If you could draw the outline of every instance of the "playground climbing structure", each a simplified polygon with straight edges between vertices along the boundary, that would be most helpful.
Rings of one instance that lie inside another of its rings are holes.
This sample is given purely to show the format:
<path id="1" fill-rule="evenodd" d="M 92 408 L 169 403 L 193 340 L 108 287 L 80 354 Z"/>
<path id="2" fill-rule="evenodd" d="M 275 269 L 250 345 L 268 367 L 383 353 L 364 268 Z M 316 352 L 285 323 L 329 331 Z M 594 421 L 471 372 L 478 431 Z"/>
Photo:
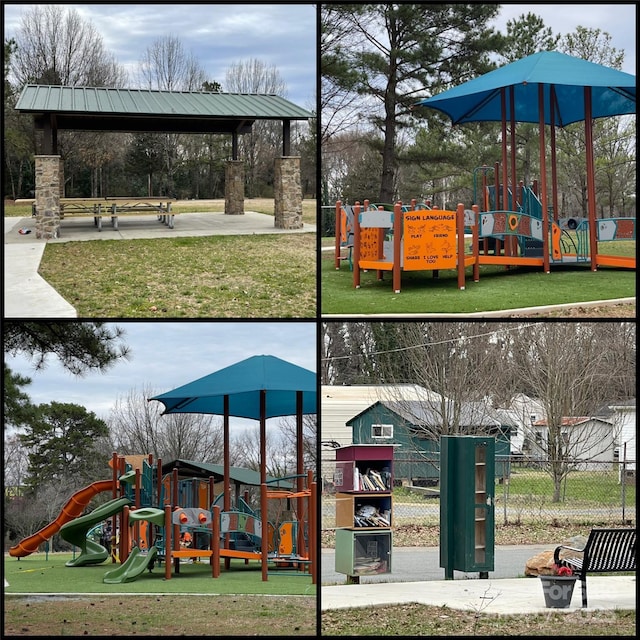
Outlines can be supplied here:
<path id="1" fill-rule="evenodd" d="M 316 581 L 316 484 L 310 471 L 291 482 L 281 478 L 270 478 L 268 484 L 258 482 L 257 474 L 246 469 L 238 470 L 238 477 L 250 487 L 257 488 L 267 497 L 267 512 L 251 508 L 249 488 L 240 496 L 241 482 L 235 479 L 235 497 L 230 486 L 225 489 L 221 470 L 206 477 L 185 477 L 177 467 L 169 468 L 151 456 L 120 456 L 114 452 L 111 460 L 112 478 L 96 482 L 74 493 L 53 522 L 13 546 L 8 553 L 18 559 L 36 551 L 56 533 L 79 549 L 79 554 L 66 564 L 71 567 L 100 564 L 110 558 L 107 548 L 92 539 L 91 533 L 101 521 L 111 520 L 113 530 L 118 532 L 111 558 L 114 565 L 118 560 L 120 565 L 108 571 L 103 578 L 105 583 L 121 583 L 133 581 L 146 570 L 151 571 L 156 563 L 164 565 L 164 579 L 171 579 L 172 573 L 179 573 L 181 560 L 209 559 L 213 579 L 220 577 L 220 564 L 223 557 L 225 570 L 229 570 L 232 558 L 263 563 L 265 555 L 270 568 L 279 569 L 284 565 L 292 566 Z M 107 502 L 83 514 L 93 498 L 104 491 L 112 495 Z M 283 514 L 280 505 L 283 500 L 292 505 L 285 520 L 271 520 L 270 516 Z M 188 530 L 193 541 L 190 547 L 181 546 L 181 534 Z M 221 504 L 231 505 L 223 510 Z"/>

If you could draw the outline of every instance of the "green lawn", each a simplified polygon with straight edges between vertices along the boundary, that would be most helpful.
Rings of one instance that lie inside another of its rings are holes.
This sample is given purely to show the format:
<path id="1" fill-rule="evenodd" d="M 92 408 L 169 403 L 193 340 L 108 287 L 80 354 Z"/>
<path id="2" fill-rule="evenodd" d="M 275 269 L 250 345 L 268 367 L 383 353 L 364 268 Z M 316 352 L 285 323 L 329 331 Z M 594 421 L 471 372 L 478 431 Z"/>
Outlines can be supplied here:
<path id="1" fill-rule="evenodd" d="M 314 234 L 285 234 L 279 235 L 183 237 L 146 240 L 104 240 L 47 244 L 38 272 L 77 310 L 79 317 L 160 318 L 244 317 L 249 318 L 262 317 L 311 318 L 316 316 L 316 240 Z"/>
<path id="2" fill-rule="evenodd" d="M 106 571 L 117 565 L 107 563 L 90 567 L 64 567 L 73 554 L 51 554 L 39 553 L 19 559 L 4 556 L 4 576 L 10 586 L 4 588 L 3 636 L 144 636 L 233 637 L 239 635 L 276 635 L 281 637 L 308 636 L 316 635 L 316 585 L 312 584 L 309 574 L 296 575 L 282 571 L 268 574 L 268 581 L 262 581 L 261 565 L 255 561 L 245 566 L 242 560 L 234 560 L 230 570 L 225 571 L 221 562 L 221 576 L 213 580 L 209 564 L 182 564 L 179 575 L 173 574 L 170 580 L 164 579 L 164 565 L 142 575 L 132 582 L 121 584 L 103 584 L 102 579 Z M 62 594 L 57 597 L 39 596 L 38 594 Z"/>
<path id="3" fill-rule="evenodd" d="M 243 236 L 177 237 L 148 240 L 104 240 L 47 244 L 38 272 L 76 309 L 79 317 L 158 318 L 238 318 L 315 318 L 317 314 L 317 241 L 314 233 Z M 172 208 L 180 213 L 224 211 L 224 199 L 212 201 L 177 202 Z M 274 200 L 266 198 L 246 199 L 245 209 L 273 216 Z M 5 201 L 5 217 L 31 216 L 31 205 Z M 316 224 L 316 200 L 302 200 L 302 219 L 304 224 Z"/>
<path id="4" fill-rule="evenodd" d="M 315 595 L 315 588 L 309 575 L 282 569 L 270 569 L 268 580 L 263 581 L 260 563 L 251 560 L 247 566 L 242 560 L 232 560 L 230 570 L 225 570 L 222 561 L 220 577 L 215 579 L 211 577 L 211 566 L 207 563 L 180 564 L 180 574 L 173 572 L 170 580 L 164 579 L 165 565 L 155 567 L 152 572 L 145 571 L 134 581 L 121 584 L 105 584 L 102 580 L 105 573 L 119 565 L 105 562 L 99 565 L 79 567 L 66 567 L 64 563 L 72 557 L 72 553 L 52 553 L 48 554 L 40 552 L 20 559 L 4 556 L 4 576 L 10 585 L 4 593 L 98 593 L 102 594 L 119 593 L 137 594 L 150 592 L 158 594 L 189 593 L 300 595 Z"/>
<path id="5" fill-rule="evenodd" d="M 356 289 L 353 283 L 353 274 L 346 261 L 336 270 L 333 251 L 323 251 L 321 262 L 321 313 L 326 314 L 390 314 L 423 313 L 449 314 L 476 313 L 538 306 L 635 297 L 635 270 L 604 267 L 593 273 L 588 266 L 552 266 L 551 273 L 546 274 L 539 268 L 507 268 L 492 265 L 480 266 L 480 282 L 473 282 L 471 267 L 466 269 L 466 288 L 460 291 L 457 286 L 457 274 L 455 270 L 441 270 L 437 280 L 430 271 L 402 272 L 400 294 L 393 292 L 391 272 L 384 272 L 382 281 L 377 280 L 376 272 L 361 272 L 361 287 Z M 635 255 L 635 242 L 606 243 L 609 247 L 611 255 Z"/>
<path id="6" fill-rule="evenodd" d="M 618 471 L 572 471 L 563 484 L 562 496 L 565 498 L 563 503 L 572 508 L 578 505 L 582 506 L 589 505 L 593 507 L 602 506 L 620 507 L 622 487 L 618 482 Z M 509 481 L 509 496 L 511 500 L 520 497 L 525 499 L 534 496 L 548 497 L 550 503 L 553 492 L 552 478 L 546 473 L 528 469 L 520 471 L 513 468 Z M 625 490 L 625 503 L 630 506 L 635 504 L 636 489 L 634 485 L 626 485 Z"/>

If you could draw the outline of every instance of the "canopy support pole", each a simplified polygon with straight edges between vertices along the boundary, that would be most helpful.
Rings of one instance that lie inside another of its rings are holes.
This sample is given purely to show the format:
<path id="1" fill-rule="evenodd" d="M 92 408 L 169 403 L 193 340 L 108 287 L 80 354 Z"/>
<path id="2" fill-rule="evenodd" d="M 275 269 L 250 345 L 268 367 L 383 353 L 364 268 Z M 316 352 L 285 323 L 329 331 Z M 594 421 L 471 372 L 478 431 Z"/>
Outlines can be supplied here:
<path id="1" fill-rule="evenodd" d="M 591 260 L 591 271 L 597 271 L 597 252 L 598 250 L 596 236 L 596 213 L 595 190 L 595 174 L 593 150 L 592 94 L 591 87 L 585 86 L 584 91 L 585 115 L 585 130 L 587 182 L 587 203 L 589 227 L 590 256 Z"/>
<path id="2" fill-rule="evenodd" d="M 230 495 L 231 490 L 230 473 L 230 420 L 229 395 L 224 395 L 223 400 L 223 483 L 223 512 L 229 512 L 231 508 Z M 230 549 L 230 533 L 226 532 L 223 548 Z M 224 557 L 225 570 L 229 570 L 231 560 L 229 556 Z"/>
<path id="3" fill-rule="evenodd" d="M 557 172 L 556 149 L 555 106 L 556 102 L 555 89 L 555 85 L 551 85 L 550 90 L 551 113 L 550 124 L 551 146 L 551 168 L 553 221 L 557 223 L 559 216 L 557 190 Z"/>
<path id="4" fill-rule="evenodd" d="M 262 532 L 261 551 L 262 581 L 268 581 L 268 507 L 267 496 L 266 473 L 266 390 L 261 388 L 260 393 L 260 472 L 261 494 L 261 510 Z"/>
<path id="5" fill-rule="evenodd" d="M 546 162 L 545 126 L 544 107 L 544 86 L 539 83 L 538 90 L 539 128 L 540 179 L 540 195 L 542 210 L 543 258 L 543 268 L 546 274 L 550 272 L 549 245 L 549 227 L 547 197 Z"/>

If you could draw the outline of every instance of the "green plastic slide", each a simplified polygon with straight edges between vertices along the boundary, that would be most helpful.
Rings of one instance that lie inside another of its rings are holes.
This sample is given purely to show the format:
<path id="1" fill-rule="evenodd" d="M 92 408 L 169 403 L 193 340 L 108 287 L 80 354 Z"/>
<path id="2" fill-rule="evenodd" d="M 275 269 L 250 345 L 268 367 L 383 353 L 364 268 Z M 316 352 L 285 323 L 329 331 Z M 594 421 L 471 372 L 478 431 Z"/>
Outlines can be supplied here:
<path id="1" fill-rule="evenodd" d="M 67 562 L 65 566 L 72 567 L 99 564 L 105 561 L 108 557 L 108 551 L 101 545 L 87 538 L 87 532 L 96 524 L 120 512 L 126 506 L 130 505 L 132 501 L 127 498 L 116 498 L 98 507 L 88 514 L 77 518 L 63 525 L 59 531 L 62 538 L 80 549 L 80 554 L 75 558 Z"/>
<path id="2" fill-rule="evenodd" d="M 117 568 L 107 572 L 103 578 L 103 582 L 109 584 L 124 583 L 133 581 L 150 565 L 157 555 L 157 548 L 153 545 L 145 555 L 138 547 L 134 547 L 125 562 Z"/>

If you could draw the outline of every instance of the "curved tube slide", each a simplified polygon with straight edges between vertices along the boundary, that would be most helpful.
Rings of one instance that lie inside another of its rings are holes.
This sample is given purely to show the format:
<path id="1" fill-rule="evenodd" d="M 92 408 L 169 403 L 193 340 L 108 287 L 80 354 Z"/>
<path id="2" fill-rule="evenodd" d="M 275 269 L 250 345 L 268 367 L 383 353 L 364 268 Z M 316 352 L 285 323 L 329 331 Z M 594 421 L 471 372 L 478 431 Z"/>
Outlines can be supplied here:
<path id="1" fill-rule="evenodd" d="M 124 497 L 112 500 L 98 507 L 88 514 L 77 518 L 63 525 L 60 530 L 60 534 L 63 539 L 78 547 L 81 551 L 79 556 L 64 564 L 69 567 L 82 566 L 90 564 L 98 564 L 105 561 L 109 555 L 107 549 L 101 545 L 87 538 L 87 531 L 96 524 L 120 512 L 126 506 L 131 505 L 131 500 Z"/>
<path id="2" fill-rule="evenodd" d="M 35 552 L 43 542 L 49 539 L 62 528 L 63 525 L 78 517 L 83 511 L 89 502 L 99 493 L 112 490 L 113 486 L 113 480 L 96 481 L 88 486 L 81 489 L 72 495 L 71 497 L 63 507 L 59 515 L 55 520 L 44 527 L 37 532 L 27 537 L 9 550 L 9 555 L 13 557 L 23 557 Z"/>

